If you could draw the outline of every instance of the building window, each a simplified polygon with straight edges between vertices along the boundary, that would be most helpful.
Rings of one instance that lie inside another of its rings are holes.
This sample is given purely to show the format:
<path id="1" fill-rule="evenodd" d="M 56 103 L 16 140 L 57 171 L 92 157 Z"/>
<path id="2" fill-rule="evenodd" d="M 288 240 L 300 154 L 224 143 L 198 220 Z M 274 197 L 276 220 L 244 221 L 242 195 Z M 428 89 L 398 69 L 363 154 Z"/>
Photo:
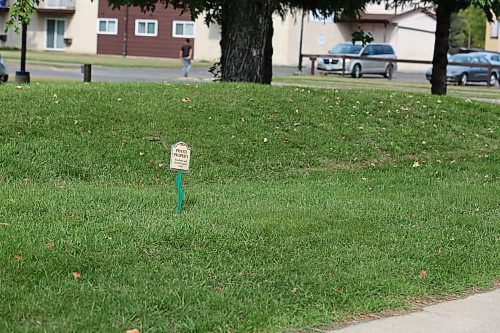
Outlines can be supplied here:
<path id="1" fill-rule="evenodd" d="M 158 34 L 158 21 L 156 20 L 136 20 L 135 23 L 135 35 L 140 36 L 157 36 Z"/>
<path id="2" fill-rule="evenodd" d="M 173 21 L 173 23 L 172 36 L 176 38 L 194 38 L 195 36 L 194 26 L 194 22 L 192 21 Z"/>
<path id="3" fill-rule="evenodd" d="M 500 27 L 499 25 L 499 21 L 497 20 L 491 23 L 491 32 L 490 37 L 493 38 L 498 38 L 499 34 Z"/>
<path id="4" fill-rule="evenodd" d="M 64 40 L 66 21 L 58 19 L 47 19 L 46 22 L 45 40 L 46 38 L 45 48 L 49 50 L 64 50 L 65 48 Z"/>
<path id="5" fill-rule="evenodd" d="M 116 19 L 98 19 L 98 34 L 106 34 L 115 35 L 117 34 L 118 20 Z"/>

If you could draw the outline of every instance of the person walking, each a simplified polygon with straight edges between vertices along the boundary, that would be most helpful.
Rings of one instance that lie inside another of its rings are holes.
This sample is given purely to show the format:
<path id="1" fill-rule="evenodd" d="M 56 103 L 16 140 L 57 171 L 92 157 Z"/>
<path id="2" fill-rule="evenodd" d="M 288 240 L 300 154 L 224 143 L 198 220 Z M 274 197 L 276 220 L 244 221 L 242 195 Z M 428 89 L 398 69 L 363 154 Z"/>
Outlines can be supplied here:
<path id="1" fill-rule="evenodd" d="M 192 47 L 190 43 L 190 39 L 186 39 L 185 41 L 186 43 L 182 46 L 180 51 L 179 54 L 183 67 L 183 71 L 184 77 L 188 77 L 189 72 L 191 68 L 191 61 L 193 57 Z"/>

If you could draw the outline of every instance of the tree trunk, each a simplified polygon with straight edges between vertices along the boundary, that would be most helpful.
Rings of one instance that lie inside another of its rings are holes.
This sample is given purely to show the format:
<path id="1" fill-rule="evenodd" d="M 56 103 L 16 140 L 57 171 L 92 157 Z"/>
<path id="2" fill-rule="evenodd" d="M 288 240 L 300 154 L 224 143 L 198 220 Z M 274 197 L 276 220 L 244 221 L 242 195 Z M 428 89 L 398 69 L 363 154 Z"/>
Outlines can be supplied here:
<path id="1" fill-rule="evenodd" d="M 447 57 L 449 45 L 449 33 L 451 21 L 451 15 L 453 11 L 453 7 L 449 4 L 450 0 L 440 0 L 438 3 L 436 13 L 436 27 L 435 38 L 431 84 L 432 84 L 431 93 L 435 95 L 446 95 L 447 91 L 447 84 L 446 69 L 448 62 Z"/>
<path id="2" fill-rule="evenodd" d="M 272 77 L 272 38 L 273 34 L 272 17 L 275 8 L 274 0 L 225 0 L 223 3 L 222 34 L 221 39 L 221 59 L 222 81 L 233 82 L 250 82 L 270 84 Z"/>

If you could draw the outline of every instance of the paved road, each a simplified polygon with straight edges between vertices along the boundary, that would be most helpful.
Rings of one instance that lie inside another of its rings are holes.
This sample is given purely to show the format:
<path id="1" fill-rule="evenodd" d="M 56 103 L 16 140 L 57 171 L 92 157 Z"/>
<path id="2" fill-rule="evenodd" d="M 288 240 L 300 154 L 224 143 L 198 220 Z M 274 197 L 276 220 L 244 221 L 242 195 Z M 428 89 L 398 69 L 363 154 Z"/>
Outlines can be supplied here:
<path id="1" fill-rule="evenodd" d="M 92 81 L 97 82 L 153 82 L 176 81 L 184 81 L 180 68 L 115 68 L 96 66 L 92 66 Z M 44 77 L 65 79 L 84 80 L 79 66 L 70 66 L 64 67 L 45 65 L 46 66 L 34 65 L 30 65 L 27 69 L 32 77 Z M 423 73 L 407 73 L 397 72 L 394 76 L 394 81 L 409 82 L 426 82 L 425 78 Z M 204 80 L 209 81 L 214 77 L 208 72 L 208 68 L 193 67 L 190 74 L 191 79 Z M 273 76 L 279 76 L 292 75 L 297 72 L 297 68 L 293 67 L 275 67 L 273 70 Z M 14 79 L 16 69 L 13 64 L 8 64 L 9 75 L 11 83 Z M 362 79 L 384 80 L 381 76 L 373 76 Z M 308 70 L 304 70 L 305 75 Z"/>
<path id="2" fill-rule="evenodd" d="M 420 312 L 411 313 L 406 315 L 393 317 L 362 323 L 334 331 L 328 333 L 444 333 L 500 333 L 500 289 L 496 290 L 488 293 L 474 295 L 464 299 L 441 303 L 423 308 Z"/>

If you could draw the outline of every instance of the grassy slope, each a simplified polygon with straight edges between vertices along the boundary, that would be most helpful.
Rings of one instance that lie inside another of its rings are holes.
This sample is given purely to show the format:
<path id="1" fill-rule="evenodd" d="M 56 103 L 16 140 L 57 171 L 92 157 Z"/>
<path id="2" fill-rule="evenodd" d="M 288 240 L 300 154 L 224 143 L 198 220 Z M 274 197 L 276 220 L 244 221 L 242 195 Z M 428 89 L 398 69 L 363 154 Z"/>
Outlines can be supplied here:
<path id="1" fill-rule="evenodd" d="M 357 313 L 403 306 L 405 299 L 459 293 L 474 286 L 487 287 L 499 276 L 500 228 L 498 127 L 500 111 L 493 105 L 405 93 L 368 91 L 362 93 L 246 85 L 94 84 L 41 84 L 18 90 L 12 85 L 2 86 L 2 108 L 0 114 L 0 272 L 0 307 L 0 330 L 22 332 L 44 331 L 113 332 L 138 326 L 143 331 L 274 331 L 289 328 L 318 327 Z M 165 169 L 169 162 L 156 136 L 168 145 L 182 139 L 193 145 L 192 173 L 183 178 L 188 197 L 182 217 L 175 216 L 175 174 Z M 83 273 L 80 280 L 70 278 L 74 270 Z M 423 269 L 428 273 L 422 280 L 419 275 Z M 53 240 L 53 249 L 44 245 Z"/>

